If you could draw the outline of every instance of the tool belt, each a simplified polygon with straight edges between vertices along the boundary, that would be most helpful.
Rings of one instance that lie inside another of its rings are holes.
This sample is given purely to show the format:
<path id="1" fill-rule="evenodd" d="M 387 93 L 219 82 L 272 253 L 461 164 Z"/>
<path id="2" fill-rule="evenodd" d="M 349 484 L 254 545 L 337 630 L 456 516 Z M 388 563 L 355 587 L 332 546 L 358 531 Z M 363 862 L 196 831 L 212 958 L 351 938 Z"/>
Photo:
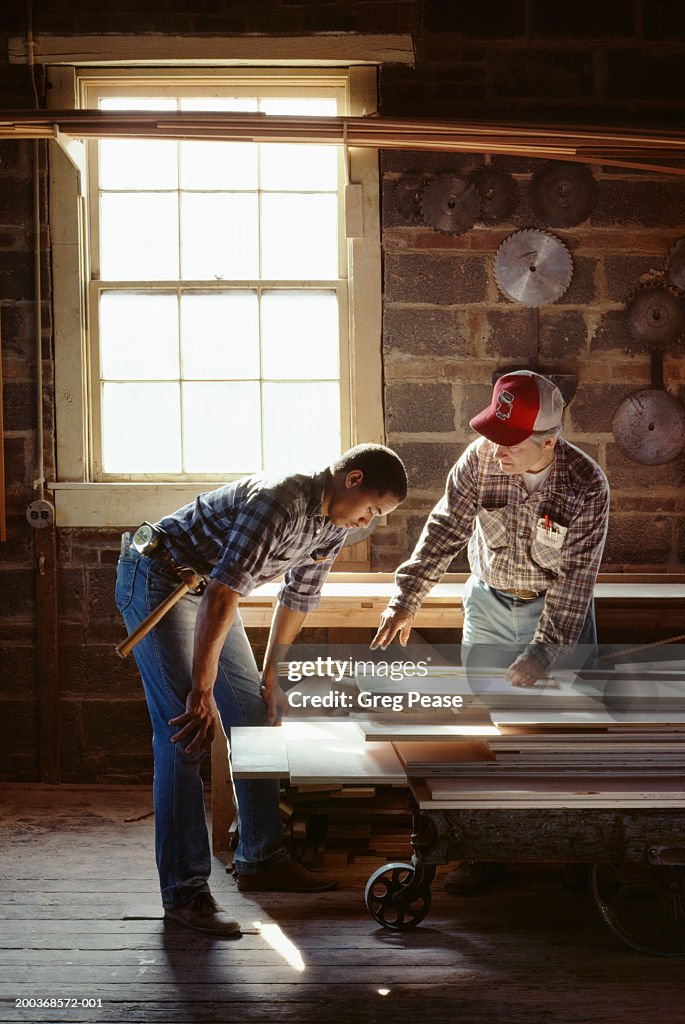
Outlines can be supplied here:
<path id="1" fill-rule="evenodd" d="M 195 593 L 202 594 L 207 585 L 207 580 L 201 577 L 190 567 L 178 563 L 167 546 L 166 538 L 164 533 L 146 521 L 134 532 L 130 539 L 130 545 L 144 557 L 151 558 L 158 562 L 161 566 L 175 575 L 183 582 L 187 583 Z M 190 581 L 194 576 L 198 582 L 191 586 Z"/>
<path id="2" fill-rule="evenodd" d="M 502 593 L 513 595 L 518 599 L 524 601 L 531 601 L 536 599 L 543 595 L 545 591 L 537 592 L 531 590 L 519 589 L 513 589 L 499 588 Z"/>

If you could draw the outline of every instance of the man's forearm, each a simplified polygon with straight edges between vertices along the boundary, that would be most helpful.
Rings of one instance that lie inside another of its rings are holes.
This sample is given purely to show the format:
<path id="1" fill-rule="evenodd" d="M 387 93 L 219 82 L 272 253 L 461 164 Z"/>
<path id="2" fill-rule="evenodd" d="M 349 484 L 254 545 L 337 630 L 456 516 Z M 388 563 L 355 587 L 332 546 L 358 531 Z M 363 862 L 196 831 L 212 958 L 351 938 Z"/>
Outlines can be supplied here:
<path id="1" fill-rule="evenodd" d="M 297 611 L 289 608 L 279 602 L 276 606 L 272 619 L 268 641 L 264 659 L 264 668 L 266 672 L 278 655 L 279 650 L 291 645 L 298 635 L 306 617 L 307 612 Z"/>
<path id="2" fill-rule="evenodd" d="M 198 692 L 212 692 L 216 678 L 221 651 L 234 620 L 240 597 L 237 593 L 218 581 L 212 580 L 208 585 L 201 600 L 195 627 L 192 678 L 192 689 Z"/>

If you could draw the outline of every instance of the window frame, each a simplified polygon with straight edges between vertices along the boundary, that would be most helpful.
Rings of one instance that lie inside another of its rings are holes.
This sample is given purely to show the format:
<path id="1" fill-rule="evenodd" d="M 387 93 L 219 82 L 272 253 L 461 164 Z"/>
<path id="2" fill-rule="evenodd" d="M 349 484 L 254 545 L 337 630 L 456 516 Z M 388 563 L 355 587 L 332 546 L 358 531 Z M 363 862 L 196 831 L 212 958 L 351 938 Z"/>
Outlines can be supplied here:
<path id="1" fill-rule="evenodd" d="M 198 493 L 242 474 L 152 478 L 139 474 L 130 480 L 108 477 L 99 479 L 98 448 L 93 442 L 97 426 L 97 405 L 91 398 L 99 381 L 88 338 L 96 293 L 108 282 L 90 281 L 87 238 L 88 225 L 87 202 L 79 172 L 56 145 L 52 145 L 50 163 L 50 220 L 53 248 L 53 302 L 54 310 L 57 455 L 57 479 L 48 485 L 55 499 L 58 526 L 115 526 L 135 524 L 141 517 L 151 519 L 192 499 Z M 341 402 L 344 406 L 342 446 L 385 439 L 382 396 L 381 338 L 381 282 L 378 151 L 352 148 L 347 153 L 349 182 L 363 186 L 363 235 L 349 239 L 340 231 L 340 258 L 347 262 L 347 282 L 342 278 L 335 284 L 347 294 L 347 317 L 342 330 L 343 350 L 347 347 L 347 365 L 341 362 Z M 241 81 L 266 85 L 280 81 L 286 92 L 296 82 L 341 89 L 346 115 L 360 115 L 376 109 L 376 67 L 322 68 L 116 68 L 81 68 L 50 66 L 50 107 L 64 109 L 82 106 L 93 86 L 122 90 L 126 83 L 153 84 L 180 80 L 206 87 L 212 79 Z M 331 282 L 315 282 L 328 289 Z"/>

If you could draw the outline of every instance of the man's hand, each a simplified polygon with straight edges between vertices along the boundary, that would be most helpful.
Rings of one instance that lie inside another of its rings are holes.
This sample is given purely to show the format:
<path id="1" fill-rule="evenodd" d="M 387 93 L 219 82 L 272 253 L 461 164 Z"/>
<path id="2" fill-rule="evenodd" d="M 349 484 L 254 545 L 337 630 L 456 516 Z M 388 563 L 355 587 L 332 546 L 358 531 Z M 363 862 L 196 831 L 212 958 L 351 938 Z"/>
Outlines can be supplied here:
<path id="1" fill-rule="evenodd" d="M 513 686 L 528 688 L 533 687 L 538 680 L 547 675 L 546 671 L 538 660 L 533 655 L 527 654 L 522 654 L 516 660 L 507 670 L 505 678 L 511 682 Z"/>
<path id="2" fill-rule="evenodd" d="M 189 741 L 184 752 L 190 754 L 202 749 L 209 749 L 215 735 L 218 712 L 212 691 L 201 692 L 191 689 L 186 699 L 186 708 L 185 713 L 170 720 L 168 724 L 181 726 L 180 730 L 171 737 L 171 743 L 182 743 Z"/>
<path id="3" fill-rule="evenodd" d="M 409 639 L 414 617 L 408 610 L 400 607 L 390 608 L 385 609 L 381 616 L 381 620 L 379 628 L 371 643 L 370 647 L 373 651 L 379 647 L 384 650 L 388 647 L 396 635 L 399 634 L 399 641 L 402 646 L 406 646 Z"/>
<path id="4" fill-rule="evenodd" d="M 286 695 L 279 684 L 275 669 L 267 668 L 263 673 L 260 694 L 267 707 L 267 717 L 268 725 L 281 727 L 283 715 L 287 713 L 288 704 Z"/>

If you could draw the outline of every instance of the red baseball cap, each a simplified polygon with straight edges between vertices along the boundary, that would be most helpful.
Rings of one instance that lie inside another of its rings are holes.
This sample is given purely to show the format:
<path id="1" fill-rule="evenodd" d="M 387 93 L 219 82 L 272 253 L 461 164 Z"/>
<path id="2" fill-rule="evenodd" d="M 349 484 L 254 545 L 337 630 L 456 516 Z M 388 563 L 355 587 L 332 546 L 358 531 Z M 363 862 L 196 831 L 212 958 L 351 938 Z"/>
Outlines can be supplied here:
<path id="1" fill-rule="evenodd" d="M 549 380 L 535 372 L 523 370 L 506 374 L 499 378 L 494 386 L 491 405 L 472 418 L 469 423 L 473 429 L 495 443 L 505 446 L 515 445 L 530 437 L 533 432 L 549 430 L 561 426 L 564 403 L 560 390 Z"/>

